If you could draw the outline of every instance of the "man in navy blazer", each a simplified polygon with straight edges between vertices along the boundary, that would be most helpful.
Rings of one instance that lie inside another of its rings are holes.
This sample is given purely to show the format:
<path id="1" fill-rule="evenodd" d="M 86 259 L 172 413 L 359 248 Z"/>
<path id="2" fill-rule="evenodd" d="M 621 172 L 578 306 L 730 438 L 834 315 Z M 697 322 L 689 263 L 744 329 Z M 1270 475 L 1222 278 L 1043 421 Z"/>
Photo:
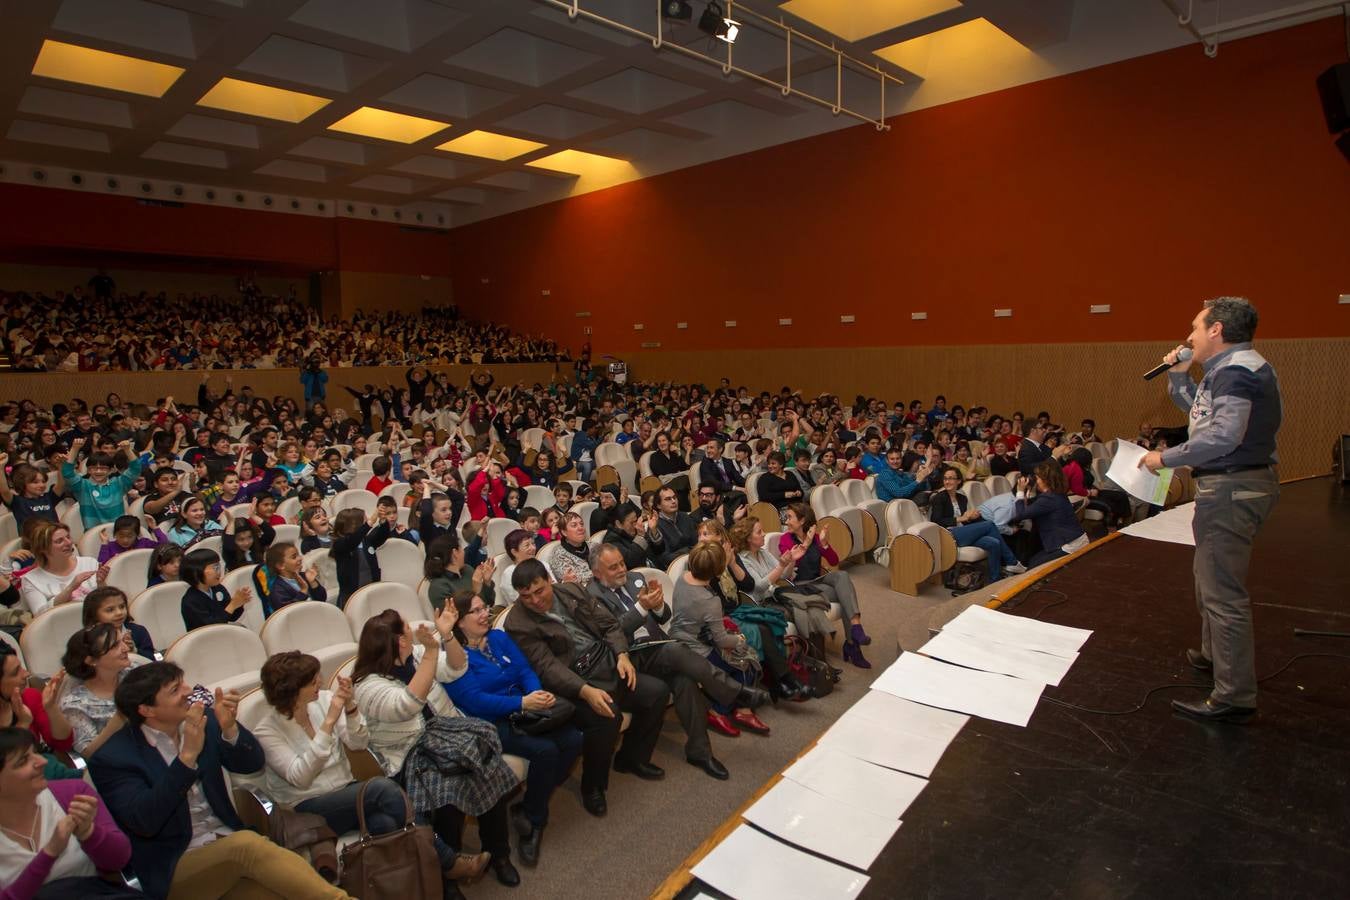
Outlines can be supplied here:
<path id="1" fill-rule="evenodd" d="M 1052 458 L 1052 452 L 1045 444 L 1048 429 L 1043 425 L 1038 423 L 1031 426 L 1028 434 L 1020 443 L 1018 454 L 1018 466 L 1022 474 L 1029 477 L 1033 475 L 1038 465 L 1043 462 Z"/>
<path id="2" fill-rule="evenodd" d="M 341 898 L 347 895 L 326 882 L 299 856 L 246 829 L 232 803 L 223 772 L 250 773 L 263 769 L 266 757 L 253 735 L 236 721 L 239 693 L 216 690 L 211 713 L 201 702 L 191 702 L 192 687 L 184 682 L 181 668 L 170 662 L 153 662 L 129 671 L 115 690 L 114 703 L 127 723 L 88 760 L 94 782 L 115 821 L 132 842 L 132 864 L 145 893 L 151 897 L 221 896 L 245 882 L 289 898 Z"/>
<path id="3" fill-rule="evenodd" d="M 712 439 L 704 446 L 705 456 L 700 463 L 700 484 L 710 484 L 715 486 L 720 493 L 744 489 L 744 479 L 730 461 L 724 458 L 724 442 L 719 439 Z"/>

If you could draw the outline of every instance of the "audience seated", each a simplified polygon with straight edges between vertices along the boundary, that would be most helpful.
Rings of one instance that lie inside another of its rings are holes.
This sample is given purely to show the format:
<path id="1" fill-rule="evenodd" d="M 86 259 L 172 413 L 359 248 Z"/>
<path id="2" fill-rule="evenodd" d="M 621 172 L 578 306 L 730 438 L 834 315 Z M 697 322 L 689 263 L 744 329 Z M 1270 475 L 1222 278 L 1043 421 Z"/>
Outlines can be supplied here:
<path id="1" fill-rule="evenodd" d="M 57 606 L 72 602 L 79 602 L 106 577 L 106 567 L 100 567 L 96 559 L 79 555 L 68 526 L 42 521 L 35 523 L 29 545 L 35 564 L 22 575 L 20 593 L 29 610 L 35 615 Z"/>
<path id="2" fill-rule="evenodd" d="M 989 584 L 999 579 L 1000 573 L 1017 574 L 1025 571 L 1010 547 L 1003 539 L 998 527 L 994 522 L 983 519 L 980 510 L 971 506 L 969 499 L 960 489 L 963 481 L 960 471 L 949 465 L 942 471 L 943 489 L 932 497 L 929 508 L 929 520 L 950 531 L 958 547 L 978 547 L 986 552 Z"/>
<path id="3" fill-rule="evenodd" d="M 46 762 L 30 732 L 20 727 L 0 727 L 0 831 L 6 839 L 0 842 L 0 878 L 4 897 L 19 900 L 31 898 L 140 898 L 141 892 L 102 878 L 103 873 L 118 873 L 131 859 L 131 846 L 125 834 L 117 826 L 96 791 L 80 778 L 50 781 L 43 775 Z"/>
<path id="4" fill-rule="evenodd" d="M 1035 522 L 1042 549 L 1032 557 L 1028 564 L 1033 568 L 1043 563 L 1069 554 L 1087 545 L 1089 539 L 1077 519 L 1067 495 L 1068 489 L 1061 466 L 1051 459 L 1038 464 L 1032 476 L 1019 476 L 1015 492 L 1016 504 L 1012 521 L 1030 520 Z"/>
<path id="5" fill-rule="evenodd" d="M 237 621 L 243 614 L 243 607 L 255 599 L 250 587 L 240 587 L 231 594 L 221 584 L 223 573 L 220 557 L 212 550 L 200 548 L 187 552 L 181 560 L 179 579 L 187 586 L 181 602 L 181 610 L 186 630 L 190 631 L 203 626 Z"/>
<path id="6" fill-rule="evenodd" d="M 28 685 L 30 674 L 24 667 L 14 649 L 8 642 L 0 641 L 0 728 L 17 728 L 29 730 L 42 747 L 61 752 L 71 749 L 73 744 L 73 732 L 60 707 L 60 696 L 65 674 L 58 672 L 40 689 Z"/>
<path id="7" fill-rule="evenodd" d="M 114 702 L 126 724 L 109 737 L 88 762 L 95 783 L 116 823 L 130 838 L 132 863 L 143 891 L 151 897 L 225 895 L 236 888 L 258 894 L 269 892 L 290 898 L 346 898 L 346 894 L 323 879 L 303 858 L 246 829 L 231 801 L 223 772 L 252 773 L 265 766 L 264 753 L 252 734 L 237 722 L 238 693 L 216 691 L 209 713 L 174 663 L 154 662 L 129 671 L 116 688 Z"/>
<path id="8" fill-rule="evenodd" d="M 840 603 L 848 630 L 843 649 L 844 659 L 860 668 L 871 668 L 870 664 L 863 656 L 861 647 L 872 643 L 862 626 L 862 618 L 852 580 L 847 573 L 837 569 L 825 573 L 822 563 L 838 566 L 838 555 L 829 544 L 827 531 L 816 527 L 815 515 L 805 503 L 793 503 L 787 507 L 783 521 L 785 529 L 779 541 L 780 556 L 791 553 L 797 545 L 807 548 L 795 562 L 797 576 L 792 586 L 795 592 L 817 595 L 830 603 Z"/>
<path id="9" fill-rule="evenodd" d="M 505 615 L 504 628 L 527 657 L 545 690 L 575 702 L 574 720 L 583 734 L 581 789 L 584 808 L 595 817 L 606 815 L 611 759 L 615 771 L 633 774 L 644 780 L 660 780 L 665 772 L 651 762 L 670 691 L 662 681 L 636 671 L 630 659 L 628 641 L 614 616 L 579 584 L 552 584 L 543 563 L 528 558 L 517 565 L 511 581 L 520 598 Z M 633 718 L 617 753 L 614 749 L 620 730 L 622 712 L 630 712 Z"/>
<path id="10" fill-rule="evenodd" d="M 132 666 L 131 649 L 114 624 L 95 624 L 78 631 L 70 637 L 62 661 L 63 667 L 70 681 L 60 699 L 60 707 L 72 730 L 74 751 L 87 758 L 95 753 L 125 722 L 116 709 L 114 699 L 116 687 Z"/>
<path id="11" fill-rule="evenodd" d="M 386 610 L 365 623 L 361 633 L 353 675 L 355 703 L 369 725 L 369 747 L 390 777 L 406 790 L 418 819 L 433 827 L 448 897 L 458 896 L 457 881 L 479 878 L 490 865 L 501 884 L 519 884 L 519 876 L 510 861 L 507 798 L 519 780 L 501 759 L 501 745 L 495 728 L 480 720 L 463 717 L 441 685 L 459 679 L 467 670 L 467 656 L 453 632 L 458 615 L 453 604 L 447 604 L 437 612 L 434 629 L 422 623 L 414 630 L 395 610 Z M 477 854 L 461 853 L 465 816 L 476 816 L 483 851 Z"/>
<path id="12" fill-rule="evenodd" d="M 549 800 L 553 792 L 569 777 L 570 769 L 582 750 L 583 735 L 571 721 L 575 709 L 572 702 L 544 690 L 528 660 L 505 631 L 491 628 L 490 604 L 471 588 L 457 591 L 452 598 L 457 616 L 455 634 L 467 653 L 468 671 L 444 686 L 457 706 L 467 714 L 494 723 L 504 752 L 524 758 L 528 764 L 525 792 L 521 802 L 510 808 L 511 823 L 520 837 L 518 852 L 526 866 L 537 865 L 543 831 L 547 824 Z"/>

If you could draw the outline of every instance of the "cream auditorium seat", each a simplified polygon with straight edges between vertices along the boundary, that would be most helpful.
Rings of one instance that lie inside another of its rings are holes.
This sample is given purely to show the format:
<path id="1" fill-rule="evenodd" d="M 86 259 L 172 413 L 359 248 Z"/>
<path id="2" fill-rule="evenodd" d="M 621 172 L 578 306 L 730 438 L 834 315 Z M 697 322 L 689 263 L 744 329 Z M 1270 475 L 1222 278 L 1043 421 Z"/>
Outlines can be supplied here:
<path id="1" fill-rule="evenodd" d="M 316 657 L 320 661 L 322 679 L 326 681 L 344 661 L 356 653 L 357 647 L 347 618 L 335 606 L 325 603 L 301 602 L 288 605 L 274 613 L 266 622 L 261 637 L 263 645 L 269 656 L 291 650 L 299 650 Z"/>
<path id="2" fill-rule="evenodd" d="M 201 684 L 211 689 L 246 691 L 258 686 L 260 679 L 259 671 L 268 656 L 258 634 L 233 624 L 205 625 L 187 633 L 174 642 L 165 653 L 165 659 L 180 666 L 184 672 L 184 680 L 190 684 Z"/>
<path id="3" fill-rule="evenodd" d="M 20 645 L 23 651 L 22 656 L 32 674 L 48 679 L 62 667 L 61 659 L 70 636 L 82 628 L 82 604 L 73 602 L 53 607 L 36 616 L 20 633 Z"/>
<path id="4" fill-rule="evenodd" d="M 425 551 L 422 545 L 399 539 L 385 541 L 376 551 L 382 581 L 399 583 L 415 588 L 424 575 Z"/>
<path id="5" fill-rule="evenodd" d="M 340 591 L 336 562 L 330 554 L 330 549 L 326 547 L 320 547 L 303 554 L 301 566 L 303 571 L 313 567 L 318 573 L 320 583 L 327 593 L 328 603 L 335 605 Z"/>
<path id="6" fill-rule="evenodd" d="M 353 593 L 343 611 L 349 623 L 352 635 L 358 640 L 365 623 L 371 618 L 388 609 L 396 610 L 406 623 L 430 622 L 433 618 L 431 606 L 419 597 L 415 587 L 393 582 L 377 582 L 362 587 Z"/>
<path id="7" fill-rule="evenodd" d="M 148 630 L 156 648 L 162 652 L 187 632 L 182 615 L 182 599 L 189 586 L 182 582 L 170 582 L 147 588 L 132 599 L 129 606 L 129 612 L 133 620 Z"/>
<path id="8" fill-rule="evenodd" d="M 334 496 L 332 509 L 334 515 L 346 509 L 360 509 L 367 518 L 376 509 L 377 496 L 363 487 L 341 491 Z"/>
<path id="9" fill-rule="evenodd" d="M 106 585 L 121 589 L 128 598 L 133 598 L 146 588 L 149 562 L 154 551 L 148 548 L 123 551 L 108 562 L 108 573 L 105 580 Z"/>

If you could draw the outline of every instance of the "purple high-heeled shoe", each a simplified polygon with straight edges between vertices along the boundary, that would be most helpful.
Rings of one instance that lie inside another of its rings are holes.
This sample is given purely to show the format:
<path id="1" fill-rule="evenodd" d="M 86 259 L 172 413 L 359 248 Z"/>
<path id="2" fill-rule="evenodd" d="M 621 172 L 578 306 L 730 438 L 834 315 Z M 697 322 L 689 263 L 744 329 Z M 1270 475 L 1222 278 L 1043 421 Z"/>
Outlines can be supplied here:
<path id="1" fill-rule="evenodd" d="M 873 641 L 865 632 L 861 623 L 851 624 L 850 631 L 850 636 L 852 641 L 861 646 L 868 646 Z"/>
<path id="2" fill-rule="evenodd" d="M 869 669 L 873 666 L 864 657 L 858 644 L 850 640 L 845 642 L 843 646 L 843 657 L 845 661 L 861 669 Z"/>

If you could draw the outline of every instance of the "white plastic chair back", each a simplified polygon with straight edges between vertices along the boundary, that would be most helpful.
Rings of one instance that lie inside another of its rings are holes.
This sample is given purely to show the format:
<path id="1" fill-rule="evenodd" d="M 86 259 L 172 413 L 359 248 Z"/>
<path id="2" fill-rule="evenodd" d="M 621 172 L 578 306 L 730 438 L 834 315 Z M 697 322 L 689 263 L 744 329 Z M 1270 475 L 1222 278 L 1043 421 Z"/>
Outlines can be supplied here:
<path id="1" fill-rule="evenodd" d="M 754 472 L 745 479 L 745 485 L 748 504 L 752 505 L 759 501 L 757 489 L 757 484 L 762 472 Z"/>
<path id="2" fill-rule="evenodd" d="M 27 666 L 31 673 L 49 679 L 61 666 L 61 660 L 70 637 L 82 628 L 82 604 L 73 602 L 51 608 L 35 617 L 20 633 L 20 643 Z"/>
<path id="3" fill-rule="evenodd" d="M 818 519 L 826 516 L 833 515 L 847 506 L 842 490 L 836 485 L 818 485 L 812 489 L 809 495 L 809 499 L 812 510 Z"/>
<path id="4" fill-rule="evenodd" d="M 141 517 L 145 516 L 144 508 L 146 497 L 141 495 L 127 507 L 127 514 Z"/>
<path id="5" fill-rule="evenodd" d="M 995 496 L 1006 493 L 1012 493 L 1012 488 L 1011 483 L 1007 477 L 1000 475 L 994 475 L 985 479 L 984 483 L 988 487 L 991 496 Z"/>
<path id="6" fill-rule="evenodd" d="M 143 626 L 150 632 L 155 647 L 162 651 L 187 632 L 182 615 L 182 599 L 188 588 L 188 584 L 181 582 L 168 582 L 147 588 L 131 600 L 129 611 L 134 621 Z"/>
<path id="7" fill-rule="evenodd" d="M 105 523 L 85 532 L 78 540 L 79 555 L 97 559 L 101 546 L 111 538 L 113 523 Z"/>
<path id="8" fill-rule="evenodd" d="M 327 592 L 329 603 L 336 604 L 340 589 L 337 573 L 336 563 L 329 552 L 329 548 L 323 546 L 302 555 L 302 570 L 306 570 L 312 567 L 317 570 L 320 582 Z"/>
<path id="9" fill-rule="evenodd" d="M 368 452 L 363 454 L 358 455 L 355 460 L 355 467 L 358 469 L 370 469 L 374 460 L 383 455 L 382 453 L 372 452 Z"/>
<path id="10" fill-rule="evenodd" d="M 27 667 L 20 643 L 20 642 L 6 631 L 0 631 L 0 640 L 9 645 L 17 656 L 21 666 Z"/>
<path id="11" fill-rule="evenodd" d="M 238 519 L 245 518 L 250 514 L 251 504 L 247 503 L 238 503 L 225 508 L 231 517 Z"/>
<path id="12" fill-rule="evenodd" d="M 271 707 L 267 702 L 263 691 L 260 687 L 247 692 L 240 700 L 237 710 L 237 721 L 252 733 L 271 711 Z"/>
<path id="13" fill-rule="evenodd" d="M 961 490 L 969 499 L 972 507 L 977 507 L 988 500 L 991 496 L 988 488 L 980 481 L 974 479 L 963 482 Z"/>
<path id="14" fill-rule="evenodd" d="M 334 514 L 350 508 L 360 509 L 367 517 L 375 510 L 378 496 L 362 488 L 360 489 L 351 489 L 339 492 L 333 499 L 333 510 Z"/>
<path id="15" fill-rule="evenodd" d="M 111 559 L 108 564 L 108 573 L 105 580 L 107 585 L 119 588 L 130 598 L 134 598 L 146 588 L 148 567 L 150 558 L 154 553 L 153 549 L 144 548 L 124 551 Z"/>
<path id="16" fill-rule="evenodd" d="M 776 559 L 780 559 L 780 543 L 783 532 L 771 532 L 765 534 L 764 549 L 772 556 Z"/>
<path id="17" fill-rule="evenodd" d="M 22 538 L 15 537 L 4 543 L 0 548 L 0 559 L 10 559 L 14 553 L 21 549 L 22 543 Z"/>
<path id="18" fill-rule="evenodd" d="M 556 501 L 552 489 L 539 485 L 531 485 L 526 487 L 526 505 L 535 508 L 541 512 L 546 509 L 555 505 Z"/>
<path id="19" fill-rule="evenodd" d="M 262 601 L 251 577 L 258 565 L 245 565 L 225 574 L 222 579 L 222 586 L 231 597 L 238 589 L 247 588 L 252 592 L 254 598 L 243 606 L 243 613 L 236 622 L 256 634 L 260 634 L 265 624 L 265 619 Z"/>
<path id="20" fill-rule="evenodd" d="M 0 511 L 0 543 L 5 543 L 19 538 L 16 519 L 8 510 Z"/>
<path id="21" fill-rule="evenodd" d="M 916 504 L 911 500 L 902 498 L 888 502 L 885 513 L 885 518 L 888 532 L 892 535 L 907 533 L 912 526 L 920 524 L 925 521 Z"/>
<path id="22" fill-rule="evenodd" d="M 652 457 L 656 451 L 650 450 L 643 453 L 638 460 L 638 473 L 641 478 L 646 478 L 652 476 L 651 461 Z"/>
<path id="23" fill-rule="evenodd" d="M 533 449 L 537 450 L 542 449 L 545 429 L 536 427 L 525 429 L 521 432 L 521 443 L 523 449 Z"/>
<path id="24" fill-rule="evenodd" d="M 277 611 L 268 619 L 261 636 L 263 645 L 269 656 L 274 654 L 291 650 L 299 650 L 314 656 L 320 660 L 322 680 L 326 681 L 340 664 L 356 652 L 357 647 L 347 618 L 335 605 L 307 601 L 291 604 Z"/>
<path id="25" fill-rule="evenodd" d="M 223 552 L 223 538 L 217 534 L 206 537 L 196 542 L 191 546 L 190 550 L 204 549 L 213 551 L 220 557 Z"/>
<path id="26" fill-rule="evenodd" d="M 203 626 L 185 634 L 173 643 L 164 654 L 166 660 L 177 664 L 183 669 L 185 681 L 190 684 L 201 684 L 213 689 L 246 691 L 258 686 L 260 680 L 259 669 L 268 657 L 259 636 L 248 629 L 231 624 Z"/>
<path id="27" fill-rule="evenodd" d="M 866 501 L 875 498 L 869 491 L 869 486 L 864 480 L 849 478 L 843 481 L 840 486 L 847 505 L 860 506 Z"/>
<path id="28" fill-rule="evenodd" d="M 555 540 L 547 543 L 537 551 L 536 558 L 548 568 L 551 570 L 551 562 L 553 557 L 559 550 L 561 546 L 560 541 Z"/>
<path id="29" fill-rule="evenodd" d="M 688 554 L 683 554 L 671 562 L 667 568 L 667 573 L 673 583 L 678 583 L 680 579 L 687 570 L 688 564 Z"/>
<path id="30" fill-rule="evenodd" d="M 494 518 L 486 521 L 486 529 L 483 544 L 485 555 L 492 557 L 504 553 L 504 541 L 507 535 L 521 527 L 515 520 L 502 518 Z"/>
<path id="31" fill-rule="evenodd" d="M 425 552 L 422 546 L 403 539 L 390 539 L 379 547 L 376 554 L 382 581 L 399 583 L 414 588 L 423 577 L 423 570 L 425 559 Z"/>
<path id="32" fill-rule="evenodd" d="M 279 544 L 292 543 L 298 546 L 300 542 L 300 526 L 296 524 L 273 525 L 275 532 L 274 544 Z"/>
<path id="33" fill-rule="evenodd" d="M 84 533 L 84 528 L 79 508 L 80 507 L 76 506 L 67 510 L 60 515 L 60 522 L 69 528 L 71 538 L 78 546 Z"/>
<path id="34" fill-rule="evenodd" d="M 295 496 L 281 500 L 278 504 L 276 510 L 276 515 L 280 516 L 288 522 L 293 522 L 298 518 L 301 508 L 299 498 Z"/>
<path id="35" fill-rule="evenodd" d="M 358 641 L 365 622 L 389 608 L 398 612 L 405 622 L 412 623 L 432 620 L 432 609 L 419 598 L 414 587 L 403 584 L 388 582 L 377 582 L 364 586 L 353 593 L 343 611 L 349 623 L 353 635 Z"/>
<path id="36" fill-rule="evenodd" d="M 376 497 L 391 497 L 402 508 L 404 497 L 411 491 L 411 485 L 405 482 L 393 482 L 382 489 Z"/>

